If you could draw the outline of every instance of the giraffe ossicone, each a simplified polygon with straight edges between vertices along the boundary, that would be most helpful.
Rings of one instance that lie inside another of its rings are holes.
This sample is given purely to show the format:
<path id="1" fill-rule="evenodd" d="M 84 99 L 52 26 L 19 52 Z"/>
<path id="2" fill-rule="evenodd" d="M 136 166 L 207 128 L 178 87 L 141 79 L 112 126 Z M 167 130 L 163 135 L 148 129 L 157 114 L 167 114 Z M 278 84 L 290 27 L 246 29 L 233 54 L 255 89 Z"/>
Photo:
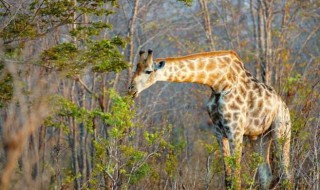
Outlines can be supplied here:
<path id="1" fill-rule="evenodd" d="M 138 94 L 158 81 L 199 83 L 209 86 L 212 90 L 212 94 L 207 105 L 208 112 L 213 123 L 214 132 L 224 157 L 231 157 L 236 159 L 236 165 L 240 166 L 243 138 L 244 134 L 257 142 L 256 151 L 263 157 L 264 161 L 258 168 L 261 189 L 269 189 L 272 179 L 272 175 L 269 160 L 270 145 L 273 139 L 277 149 L 280 153 L 280 165 L 282 172 L 282 178 L 285 180 L 289 179 L 289 162 L 291 127 L 289 110 L 284 102 L 276 92 L 272 88 L 256 79 L 247 71 L 238 55 L 233 51 L 222 51 L 201 53 L 180 57 L 153 59 L 153 53 L 150 49 L 146 58 L 145 52 L 141 51 L 139 60 L 128 92 L 137 98 Z M 228 189 L 241 189 L 240 172 L 240 167 L 229 166 L 225 158 L 225 183 Z"/>

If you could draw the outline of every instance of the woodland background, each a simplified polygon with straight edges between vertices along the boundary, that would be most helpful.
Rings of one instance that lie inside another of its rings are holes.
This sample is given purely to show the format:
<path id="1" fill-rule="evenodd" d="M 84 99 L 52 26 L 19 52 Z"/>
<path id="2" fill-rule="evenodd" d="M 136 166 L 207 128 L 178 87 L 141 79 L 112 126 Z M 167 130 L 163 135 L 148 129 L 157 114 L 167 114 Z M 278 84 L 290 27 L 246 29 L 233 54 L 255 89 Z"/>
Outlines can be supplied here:
<path id="1" fill-rule="evenodd" d="M 318 190 L 320 186 L 320 126 L 319 121 L 320 27 L 320 1 L 312 0 L 107 0 L 0 0 L 0 172 L 0 189 L 223 189 L 223 166 L 219 149 L 212 133 L 211 123 L 206 110 L 206 102 L 211 94 L 208 87 L 196 84 L 179 84 L 159 82 L 142 93 L 133 102 L 126 94 L 132 71 L 140 49 L 154 49 L 155 58 L 177 56 L 207 51 L 232 49 L 240 55 L 247 69 L 259 79 L 273 86 L 287 103 L 290 109 L 293 124 L 291 153 L 292 189 L 309 189 Z M 251 150 L 250 142 L 246 139 L 242 164 L 242 186 L 246 189 L 257 189 L 256 170 L 261 158 Z M 276 179 L 277 167 L 273 167 Z M 274 187 L 279 188 L 275 179 Z"/>

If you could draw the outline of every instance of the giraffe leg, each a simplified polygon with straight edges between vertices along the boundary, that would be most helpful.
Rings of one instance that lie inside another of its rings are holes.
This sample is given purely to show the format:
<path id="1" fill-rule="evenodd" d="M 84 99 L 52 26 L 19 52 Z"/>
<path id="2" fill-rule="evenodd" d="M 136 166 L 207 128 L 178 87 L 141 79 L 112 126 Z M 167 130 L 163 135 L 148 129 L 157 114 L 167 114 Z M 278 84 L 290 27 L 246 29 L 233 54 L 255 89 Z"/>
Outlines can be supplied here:
<path id="1" fill-rule="evenodd" d="M 290 179 L 289 164 L 290 166 L 290 144 L 291 130 L 291 126 L 290 122 L 275 122 L 275 127 L 273 131 L 274 138 L 276 150 L 276 155 L 278 159 L 280 162 L 281 173 L 280 174 L 280 180 L 283 182 L 287 183 Z"/>
<path id="2" fill-rule="evenodd" d="M 225 137 L 224 127 L 220 121 L 219 123 L 219 120 L 221 116 L 219 112 L 218 111 L 218 107 L 217 103 L 221 95 L 214 92 L 213 92 L 207 105 L 208 112 L 211 119 L 214 124 L 213 125 L 213 132 L 216 137 L 217 140 L 221 150 L 223 159 L 224 161 L 225 181 L 225 186 L 227 190 L 231 189 L 232 187 L 232 170 L 229 163 L 228 162 L 228 158 L 230 158 L 230 151 L 229 142 L 228 138 Z"/>
<path id="3" fill-rule="evenodd" d="M 263 162 L 258 166 L 258 172 L 260 185 L 260 189 L 264 190 L 268 190 L 272 181 L 272 175 L 269 158 L 270 146 L 272 141 L 270 132 L 269 134 L 263 135 L 261 135 L 258 139 L 253 142 L 252 142 L 254 146 L 256 152 L 263 158 Z"/>
<path id="4" fill-rule="evenodd" d="M 273 124 L 273 129 L 272 131 L 276 149 L 276 156 L 278 159 L 280 164 L 280 168 L 281 170 L 280 175 L 281 189 L 286 189 L 289 187 L 290 183 L 290 174 L 289 170 L 290 158 L 290 147 L 291 129 L 290 114 L 288 109 L 286 105 L 282 105 L 278 111 L 278 113 L 275 120 Z"/>
<path id="5" fill-rule="evenodd" d="M 243 137 L 243 132 L 241 132 L 241 128 L 237 129 L 239 130 L 236 129 L 235 133 L 232 135 L 228 135 L 228 138 L 230 150 L 230 157 L 228 158 L 227 159 L 228 164 L 231 165 L 232 171 L 232 184 L 231 189 L 241 189 L 241 172 L 240 174 L 241 166 L 242 149 Z"/>
<path id="6" fill-rule="evenodd" d="M 217 136 L 217 140 L 221 149 L 222 154 L 224 162 L 225 180 L 225 185 L 226 189 L 230 189 L 231 187 L 231 180 L 232 172 L 231 168 L 228 163 L 226 159 L 230 157 L 230 152 L 229 143 L 228 139 L 223 137 L 219 138 Z"/>

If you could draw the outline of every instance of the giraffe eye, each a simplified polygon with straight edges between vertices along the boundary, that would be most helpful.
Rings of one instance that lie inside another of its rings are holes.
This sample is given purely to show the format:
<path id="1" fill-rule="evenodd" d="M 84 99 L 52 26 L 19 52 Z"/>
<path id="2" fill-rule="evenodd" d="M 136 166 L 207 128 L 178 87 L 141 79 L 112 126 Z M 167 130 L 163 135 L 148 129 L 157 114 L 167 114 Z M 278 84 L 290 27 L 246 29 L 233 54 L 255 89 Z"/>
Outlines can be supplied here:
<path id="1" fill-rule="evenodd" d="M 153 71 L 148 71 L 148 70 L 144 72 L 147 74 L 151 74 L 152 72 Z"/>

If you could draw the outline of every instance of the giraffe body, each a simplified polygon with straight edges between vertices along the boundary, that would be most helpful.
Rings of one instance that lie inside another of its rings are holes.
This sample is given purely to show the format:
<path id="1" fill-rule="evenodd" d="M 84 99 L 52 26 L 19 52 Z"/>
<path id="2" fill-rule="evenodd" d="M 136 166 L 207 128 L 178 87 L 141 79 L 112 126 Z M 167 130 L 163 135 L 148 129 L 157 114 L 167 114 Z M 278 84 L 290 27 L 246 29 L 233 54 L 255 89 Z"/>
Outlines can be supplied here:
<path id="1" fill-rule="evenodd" d="M 260 185 L 261 189 L 268 189 L 270 185 L 272 178 L 269 160 L 269 152 L 271 140 L 274 140 L 278 149 L 281 153 L 280 160 L 284 178 L 289 178 L 288 168 L 289 164 L 290 132 L 291 127 L 289 111 L 286 105 L 272 88 L 256 80 L 249 72 L 245 70 L 242 62 L 235 52 L 231 51 L 223 51 L 204 53 L 175 58 L 157 59 L 153 60 L 152 55 L 152 51 L 149 51 L 147 59 L 144 59 L 142 52 L 130 89 L 131 93 L 136 96 L 143 90 L 149 87 L 157 81 L 182 82 L 190 82 L 204 84 L 208 86 L 212 89 L 212 94 L 207 105 L 207 109 L 214 126 L 214 132 L 225 158 L 225 180 L 227 188 L 238 189 L 241 187 L 240 177 L 240 166 L 243 137 L 245 135 L 254 140 L 258 140 L 256 149 L 264 159 L 264 163 L 259 166 L 259 171 Z M 234 158 L 236 163 L 239 167 L 235 166 L 229 166 L 226 160 L 228 158 Z"/>

